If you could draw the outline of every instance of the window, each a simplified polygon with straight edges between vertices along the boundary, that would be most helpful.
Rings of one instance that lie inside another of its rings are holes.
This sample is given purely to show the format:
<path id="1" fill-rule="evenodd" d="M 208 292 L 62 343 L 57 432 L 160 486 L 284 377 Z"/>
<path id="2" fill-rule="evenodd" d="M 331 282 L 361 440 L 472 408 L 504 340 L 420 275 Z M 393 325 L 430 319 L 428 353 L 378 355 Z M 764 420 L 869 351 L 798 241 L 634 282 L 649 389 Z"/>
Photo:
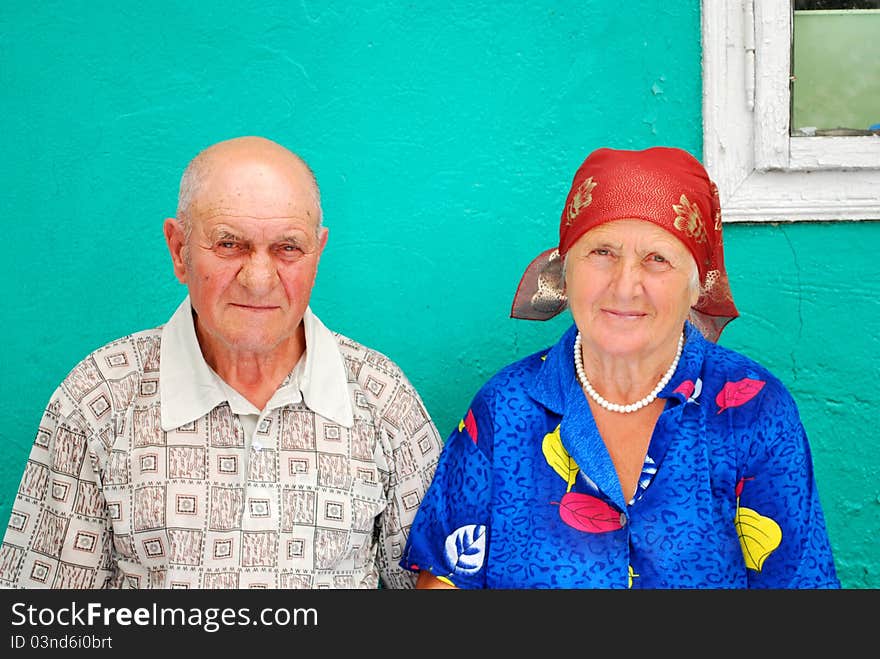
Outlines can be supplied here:
<path id="1" fill-rule="evenodd" d="M 849 136 L 791 136 L 791 65 L 793 12 L 791 0 L 702 0 L 703 82 L 703 154 L 705 166 L 719 187 L 725 221 L 880 220 L 880 134 Z"/>
<path id="2" fill-rule="evenodd" d="M 853 136 L 880 133 L 880 26 L 880 0 L 794 0 L 792 62 L 792 94 L 790 135 L 795 136 Z"/>

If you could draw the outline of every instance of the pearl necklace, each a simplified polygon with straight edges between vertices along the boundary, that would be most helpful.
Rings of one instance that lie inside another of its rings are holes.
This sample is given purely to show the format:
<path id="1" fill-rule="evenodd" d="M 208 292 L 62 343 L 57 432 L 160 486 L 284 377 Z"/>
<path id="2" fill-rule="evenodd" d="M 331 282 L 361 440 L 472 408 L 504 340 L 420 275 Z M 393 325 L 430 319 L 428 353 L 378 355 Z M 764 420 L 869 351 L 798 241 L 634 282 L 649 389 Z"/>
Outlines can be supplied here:
<path id="1" fill-rule="evenodd" d="M 653 390 L 645 397 L 631 404 L 623 405 L 610 402 L 597 393 L 587 378 L 584 369 L 581 348 L 582 339 L 579 331 L 574 343 L 574 360 L 576 373 L 579 381 L 585 391 L 598 405 L 607 410 L 620 413 L 630 413 L 638 410 L 652 403 L 669 381 L 675 372 L 682 353 L 684 338 L 683 333 L 679 338 L 676 355 L 672 363 Z"/>

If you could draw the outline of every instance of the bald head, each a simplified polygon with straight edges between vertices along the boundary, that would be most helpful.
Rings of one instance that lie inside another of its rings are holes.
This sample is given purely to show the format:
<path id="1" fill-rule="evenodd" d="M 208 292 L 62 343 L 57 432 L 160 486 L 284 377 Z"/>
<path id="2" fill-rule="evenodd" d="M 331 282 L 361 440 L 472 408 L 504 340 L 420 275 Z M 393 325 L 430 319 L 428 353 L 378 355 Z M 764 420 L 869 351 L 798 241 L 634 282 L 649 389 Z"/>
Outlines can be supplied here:
<path id="1" fill-rule="evenodd" d="M 193 218 L 246 211 L 257 199 L 280 218 L 304 213 L 314 217 L 316 233 L 320 229 L 322 222 L 319 187 L 314 173 L 304 160 L 276 142 L 257 136 L 243 136 L 219 142 L 204 149 L 189 163 L 181 178 L 176 218 L 181 222 L 188 237 L 192 227 Z"/>

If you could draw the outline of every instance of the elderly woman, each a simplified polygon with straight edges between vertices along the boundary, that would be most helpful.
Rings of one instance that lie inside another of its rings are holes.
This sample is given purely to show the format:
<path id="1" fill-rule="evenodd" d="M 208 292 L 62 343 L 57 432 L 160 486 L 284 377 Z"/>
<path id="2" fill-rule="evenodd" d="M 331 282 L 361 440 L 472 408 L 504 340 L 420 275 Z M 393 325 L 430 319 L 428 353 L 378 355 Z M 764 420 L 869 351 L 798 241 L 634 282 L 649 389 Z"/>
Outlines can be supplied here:
<path id="1" fill-rule="evenodd" d="M 641 151 L 599 149 L 588 156 L 575 175 L 562 213 L 558 247 L 540 254 L 527 269 L 514 298 L 512 317 L 547 320 L 568 307 L 574 322 L 556 344 L 503 368 L 480 389 L 457 428 L 447 439 L 437 470 L 410 532 L 400 565 L 420 573 L 418 587 L 509 588 L 839 588 L 806 436 L 794 400 L 781 381 L 755 361 L 715 343 L 726 324 L 737 316 L 723 261 L 722 225 L 717 190 L 697 159 L 677 148 L 656 147 Z"/>

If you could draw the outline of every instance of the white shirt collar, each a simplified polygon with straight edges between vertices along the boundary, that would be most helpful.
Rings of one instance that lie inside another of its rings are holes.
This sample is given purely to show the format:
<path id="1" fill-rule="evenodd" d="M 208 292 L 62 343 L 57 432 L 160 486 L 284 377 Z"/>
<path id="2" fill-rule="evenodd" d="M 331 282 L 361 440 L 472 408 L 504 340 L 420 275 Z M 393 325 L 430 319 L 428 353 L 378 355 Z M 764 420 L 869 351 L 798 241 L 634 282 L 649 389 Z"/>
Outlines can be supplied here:
<path id="1" fill-rule="evenodd" d="M 160 353 L 160 392 L 162 429 L 168 431 L 193 421 L 203 416 L 219 404 L 231 398 L 218 381 L 218 377 L 204 360 L 196 335 L 189 296 L 187 296 L 162 329 Z M 353 426 L 353 413 L 345 364 L 334 335 L 312 312 L 309 306 L 305 311 L 303 319 L 306 343 L 305 360 L 301 359 L 287 380 L 273 395 L 266 406 L 265 411 L 302 401 L 317 414 L 345 427 Z M 232 402 L 235 412 L 242 407 L 240 400 Z"/>

